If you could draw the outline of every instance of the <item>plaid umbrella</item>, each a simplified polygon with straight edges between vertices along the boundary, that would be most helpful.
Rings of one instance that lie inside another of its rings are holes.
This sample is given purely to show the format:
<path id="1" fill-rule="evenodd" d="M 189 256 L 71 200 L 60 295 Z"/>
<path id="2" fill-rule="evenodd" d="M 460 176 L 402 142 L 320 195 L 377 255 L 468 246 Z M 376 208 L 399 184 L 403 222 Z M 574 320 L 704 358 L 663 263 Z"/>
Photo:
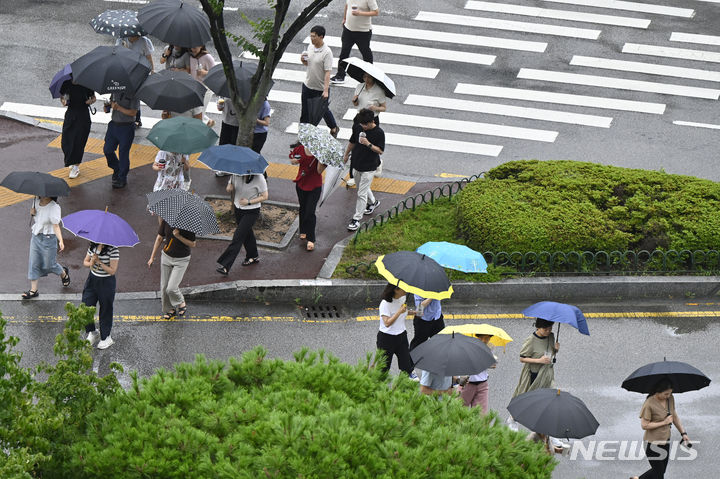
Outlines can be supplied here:
<path id="1" fill-rule="evenodd" d="M 172 227 L 192 232 L 198 235 L 216 234 L 220 232 L 216 216 L 212 206 L 199 196 L 181 189 L 168 189 L 146 194 L 148 201 L 148 209 L 162 218 Z"/>
<path id="2" fill-rule="evenodd" d="M 316 157 L 320 163 L 330 166 L 343 167 L 344 165 L 343 160 L 344 150 L 339 141 L 331 136 L 328 130 L 306 123 L 301 123 L 299 126 L 298 141 L 308 149 L 312 155 Z"/>
<path id="3" fill-rule="evenodd" d="M 107 10 L 88 22 L 97 33 L 106 34 L 116 37 L 124 38 L 134 36 L 143 36 L 147 34 L 139 23 L 137 16 L 137 12 L 129 10 Z"/>

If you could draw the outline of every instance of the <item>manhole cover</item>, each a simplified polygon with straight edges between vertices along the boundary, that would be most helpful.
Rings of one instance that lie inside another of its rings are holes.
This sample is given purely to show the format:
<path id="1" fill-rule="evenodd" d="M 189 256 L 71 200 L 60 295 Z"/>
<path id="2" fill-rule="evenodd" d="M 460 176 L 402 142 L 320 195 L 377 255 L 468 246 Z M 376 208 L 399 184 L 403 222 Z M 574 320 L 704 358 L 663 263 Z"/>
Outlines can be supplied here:
<path id="1" fill-rule="evenodd" d="M 306 318 L 311 319 L 336 319 L 341 317 L 338 307 L 333 305 L 315 305 L 311 306 L 307 306 L 301 307 L 303 313 Z"/>

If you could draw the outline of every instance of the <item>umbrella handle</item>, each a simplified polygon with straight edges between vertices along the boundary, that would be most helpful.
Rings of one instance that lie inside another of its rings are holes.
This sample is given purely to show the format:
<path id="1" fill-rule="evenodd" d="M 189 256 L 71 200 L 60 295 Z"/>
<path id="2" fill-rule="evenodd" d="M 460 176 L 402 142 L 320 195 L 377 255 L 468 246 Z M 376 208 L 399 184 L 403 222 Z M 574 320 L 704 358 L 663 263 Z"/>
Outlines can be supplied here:
<path id="1" fill-rule="evenodd" d="M 556 363 L 557 358 L 556 357 L 557 352 L 555 350 L 555 346 L 553 343 L 553 352 L 554 350 L 553 356 L 553 360 L 552 358 L 553 363 Z M 559 342 L 559 335 L 560 327 L 560 323 L 558 322 L 556 337 L 556 342 Z"/>

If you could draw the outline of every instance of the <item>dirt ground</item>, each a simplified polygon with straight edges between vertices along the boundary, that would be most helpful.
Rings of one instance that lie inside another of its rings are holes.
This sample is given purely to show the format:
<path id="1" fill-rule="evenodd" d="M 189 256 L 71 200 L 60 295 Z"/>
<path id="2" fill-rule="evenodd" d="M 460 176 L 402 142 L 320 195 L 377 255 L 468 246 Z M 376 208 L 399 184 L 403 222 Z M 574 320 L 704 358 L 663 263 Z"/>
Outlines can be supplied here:
<path id="1" fill-rule="evenodd" d="M 256 238 L 261 241 L 276 243 L 280 243 L 297 216 L 297 210 L 270 204 L 262 204 L 260 211 L 260 215 L 253 228 Z M 207 199 L 208 203 L 212 206 L 215 211 L 220 226 L 221 236 L 232 236 L 235 230 L 236 224 L 233 212 L 231 210 L 231 203 L 229 199 Z"/>

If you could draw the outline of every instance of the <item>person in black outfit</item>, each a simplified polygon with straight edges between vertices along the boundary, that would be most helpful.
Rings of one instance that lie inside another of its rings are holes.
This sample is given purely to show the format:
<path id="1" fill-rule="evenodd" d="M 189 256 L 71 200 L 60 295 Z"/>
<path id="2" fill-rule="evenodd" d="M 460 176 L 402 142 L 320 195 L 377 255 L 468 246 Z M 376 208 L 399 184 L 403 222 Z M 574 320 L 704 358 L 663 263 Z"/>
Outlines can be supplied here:
<path id="1" fill-rule="evenodd" d="M 90 112 L 89 108 L 96 100 L 94 92 L 86 87 L 73 83 L 72 79 L 64 82 L 60 89 L 62 105 L 67 106 L 62 129 L 61 146 L 64 156 L 64 165 L 69 168 L 69 178 L 76 178 L 79 174 L 79 164 L 81 163 L 91 126 Z"/>

